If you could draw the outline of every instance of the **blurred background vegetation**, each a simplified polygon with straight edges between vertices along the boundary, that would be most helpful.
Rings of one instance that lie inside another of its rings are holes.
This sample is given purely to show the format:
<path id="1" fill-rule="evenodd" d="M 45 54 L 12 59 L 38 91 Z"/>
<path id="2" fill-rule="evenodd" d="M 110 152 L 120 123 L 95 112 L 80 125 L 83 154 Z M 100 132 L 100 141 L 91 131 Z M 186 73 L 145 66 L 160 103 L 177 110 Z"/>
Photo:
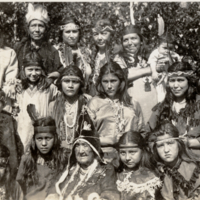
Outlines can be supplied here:
<path id="1" fill-rule="evenodd" d="M 198 63 L 200 63 L 200 28 L 199 30 L 200 22 L 200 2 L 195 2 L 139 2 L 133 4 L 131 8 L 134 12 L 135 22 L 141 27 L 147 49 L 151 50 L 156 47 L 158 35 L 158 29 L 157 18 L 159 13 L 163 17 L 165 24 L 165 28 L 174 35 L 176 43 L 175 47 L 178 54 L 185 56 L 190 56 Z M 109 18 L 111 21 L 115 30 L 114 41 L 119 44 L 120 40 L 120 32 L 122 29 L 124 23 L 130 23 L 130 2 L 85 2 L 84 3 L 80 2 L 72 3 L 74 2 L 43 2 L 45 3 L 39 2 L 46 6 L 51 20 L 50 23 L 50 40 L 53 44 L 57 43 L 59 30 L 58 25 L 59 21 L 67 14 L 73 15 L 78 19 L 81 24 L 82 32 L 82 43 L 89 47 L 92 43 L 91 36 L 91 25 L 97 20 L 101 18 Z M 17 2 L 11 3 L 0 3 L 0 16 L 1 26 L 3 27 L 6 33 L 6 40 L 8 45 L 12 47 L 16 41 L 21 40 L 26 34 L 24 26 L 24 18 L 28 3 L 26 2 Z"/>

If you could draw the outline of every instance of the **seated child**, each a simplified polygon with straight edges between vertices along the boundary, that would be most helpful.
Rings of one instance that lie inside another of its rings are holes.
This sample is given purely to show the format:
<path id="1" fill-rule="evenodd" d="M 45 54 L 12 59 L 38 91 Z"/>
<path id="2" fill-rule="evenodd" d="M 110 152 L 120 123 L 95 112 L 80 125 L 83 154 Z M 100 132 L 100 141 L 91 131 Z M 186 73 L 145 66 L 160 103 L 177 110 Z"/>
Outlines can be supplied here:
<path id="1" fill-rule="evenodd" d="M 60 141 L 56 132 L 55 122 L 52 118 L 48 117 L 39 119 L 34 122 L 34 133 L 31 144 L 30 151 L 25 154 L 22 158 L 18 172 L 17 179 L 22 187 L 25 195 L 26 200 L 44 200 L 48 193 L 48 189 L 53 186 L 50 184 L 54 184 L 57 179 L 58 174 L 63 171 L 68 161 L 68 156 L 64 148 L 60 148 Z"/>
<path id="2" fill-rule="evenodd" d="M 180 136 L 179 138 L 179 133 L 177 129 L 174 125 L 169 122 L 162 122 L 161 125 L 156 128 L 152 133 L 155 137 L 155 143 L 153 149 L 153 155 L 158 163 L 159 169 L 162 175 L 163 182 L 163 186 L 161 190 L 162 197 L 166 200 L 196 200 L 200 199 L 200 176 L 199 158 L 190 151 L 185 145 Z"/>
<path id="3" fill-rule="evenodd" d="M 118 174 L 117 187 L 121 195 L 121 200 L 130 200 L 134 199 L 137 200 L 156 199 L 161 200 L 158 189 L 163 185 L 160 179 L 156 174 L 154 170 L 154 166 L 150 156 L 146 148 L 145 142 L 142 136 L 137 132 L 130 131 L 123 134 L 119 140 L 118 145 L 118 149 L 120 160 L 120 165 L 118 169 L 117 168 Z"/>
<path id="4" fill-rule="evenodd" d="M 175 61 L 180 61 L 180 58 L 178 54 L 173 51 L 174 47 L 174 41 L 171 34 L 167 33 L 165 33 L 159 37 L 159 43 L 158 48 L 153 51 L 150 55 L 148 61 L 148 62 L 150 65 L 152 73 L 152 78 L 154 82 L 155 87 L 156 87 L 158 102 L 162 102 L 164 100 L 166 92 L 166 77 L 167 79 L 166 75 L 169 64 L 170 65 Z"/>
<path id="5" fill-rule="evenodd" d="M 0 199 L 3 200 L 24 200 L 24 196 L 20 186 L 18 182 L 16 182 L 15 178 L 12 176 L 9 165 L 9 160 L 10 154 L 9 150 L 6 146 L 2 145 L 0 145 Z"/>

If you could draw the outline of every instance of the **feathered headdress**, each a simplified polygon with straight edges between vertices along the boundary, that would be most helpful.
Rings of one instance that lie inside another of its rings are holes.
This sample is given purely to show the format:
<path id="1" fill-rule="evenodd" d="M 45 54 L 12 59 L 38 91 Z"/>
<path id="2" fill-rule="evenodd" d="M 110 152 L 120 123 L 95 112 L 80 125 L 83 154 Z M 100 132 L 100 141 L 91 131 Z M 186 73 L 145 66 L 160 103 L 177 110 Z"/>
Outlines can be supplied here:
<path id="1" fill-rule="evenodd" d="M 27 107 L 27 111 L 32 121 L 34 128 L 34 134 L 39 133 L 51 133 L 55 134 L 56 132 L 56 128 L 55 121 L 50 117 L 38 118 L 38 115 L 34 104 L 29 104 Z"/>
<path id="2" fill-rule="evenodd" d="M 32 20 L 37 19 L 35 20 L 39 20 L 45 23 L 46 24 L 50 21 L 47 10 L 45 7 L 39 4 L 34 5 L 30 3 L 28 5 L 27 13 L 25 17 L 26 19 L 27 24 L 29 24 Z"/>

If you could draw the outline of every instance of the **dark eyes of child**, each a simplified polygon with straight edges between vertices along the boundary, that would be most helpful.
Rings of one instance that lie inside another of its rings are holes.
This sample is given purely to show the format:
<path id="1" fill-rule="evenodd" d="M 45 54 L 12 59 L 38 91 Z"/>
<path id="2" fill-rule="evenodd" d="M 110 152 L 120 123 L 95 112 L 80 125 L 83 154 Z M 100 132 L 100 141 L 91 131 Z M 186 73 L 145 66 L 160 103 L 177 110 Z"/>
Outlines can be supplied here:
<path id="1" fill-rule="evenodd" d="M 41 141 L 44 139 L 48 141 L 52 139 L 52 137 L 49 137 L 45 138 L 36 138 L 36 140 Z"/>

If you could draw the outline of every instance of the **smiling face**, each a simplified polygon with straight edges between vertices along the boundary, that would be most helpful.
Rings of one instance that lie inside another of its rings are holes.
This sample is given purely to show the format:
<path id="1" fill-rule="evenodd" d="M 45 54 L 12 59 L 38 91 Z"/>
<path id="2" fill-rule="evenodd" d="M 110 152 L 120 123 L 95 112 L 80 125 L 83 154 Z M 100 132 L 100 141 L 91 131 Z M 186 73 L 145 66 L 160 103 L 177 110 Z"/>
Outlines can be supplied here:
<path id="1" fill-rule="evenodd" d="M 79 40 L 79 31 L 76 27 L 76 24 L 72 23 L 69 23 L 67 27 L 69 28 L 63 30 L 63 36 L 62 34 L 63 40 L 63 42 L 69 45 L 70 46 L 76 46 Z"/>
<path id="2" fill-rule="evenodd" d="M 108 31 L 96 32 L 98 31 L 93 31 L 93 38 L 95 42 L 95 43 L 100 49 L 104 49 L 109 41 L 110 41 L 111 37 L 111 33 Z"/>
<path id="3" fill-rule="evenodd" d="M 168 165 L 172 164 L 178 157 L 179 150 L 178 146 L 178 142 L 174 139 L 168 134 L 165 134 L 165 135 L 157 137 L 156 147 L 159 157 Z"/>
<path id="4" fill-rule="evenodd" d="M 122 41 L 123 49 L 124 47 L 125 52 L 135 54 L 139 51 L 141 44 L 141 40 L 138 34 L 136 33 L 129 33 L 131 34 L 124 35 Z"/>
<path id="5" fill-rule="evenodd" d="M 34 83 L 38 81 L 42 73 L 42 68 L 38 66 L 27 66 L 29 67 L 25 67 L 25 75 L 28 79 L 30 82 Z"/>
<path id="6" fill-rule="evenodd" d="M 141 149 L 137 147 L 133 147 L 135 144 L 129 142 L 130 143 L 126 144 L 126 147 L 125 148 L 121 147 L 119 149 L 119 154 L 120 158 L 123 163 L 127 168 L 131 169 L 138 166 L 138 164 L 139 164 L 142 157 L 142 151 Z"/>
<path id="7" fill-rule="evenodd" d="M 81 84 L 79 80 L 75 78 L 65 78 L 67 79 L 63 80 L 61 84 L 63 93 L 68 97 L 73 97 L 77 95 L 78 95 L 80 88 Z"/>
<path id="8" fill-rule="evenodd" d="M 82 166 L 87 167 L 92 164 L 93 160 L 94 162 L 95 155 L 92 149 L 91 148 L 86 142 L 79 140 L 75 145 L 75 156 L 78 163 Z"/>
<path id="9" fill-rule="evenodd" d="M 40 152 L 42 154 L 48 154 L 51 150 L 53 146 L 54 142 L 54 137 L 52 133 L 37 133 L 35 136 L 35 141 L 37 148 Z"/>
<path id="10" fill-rule="evenodd" d="M 120 86 L 120 79 L 118 77 L 111 73 L 103 75 L 101 82 L 102 86 L 104 90 L 104 91 L 109 98 L 112 99 L 116 98 L 118 90 Z"/>
<path id="11" fill-rule="evenodd" d="M 41 21 L 34 19 L 36 20 L 32 20 L 29 25 L 28 30 L 30 37 L 34 40 L 41 40 L 44 36 L 46 29 L 45 24 Z"/>
<path id="12" fill-rule="evenodd" d="M 168 81 L 171 92 L 173 93 L 175 97 L 180 98 L 184 97 L 184 96 L 188 89 L 188 81 L 186 77 L 182 76 L 171 76 L 173 77 L 169 77 Z"/>

